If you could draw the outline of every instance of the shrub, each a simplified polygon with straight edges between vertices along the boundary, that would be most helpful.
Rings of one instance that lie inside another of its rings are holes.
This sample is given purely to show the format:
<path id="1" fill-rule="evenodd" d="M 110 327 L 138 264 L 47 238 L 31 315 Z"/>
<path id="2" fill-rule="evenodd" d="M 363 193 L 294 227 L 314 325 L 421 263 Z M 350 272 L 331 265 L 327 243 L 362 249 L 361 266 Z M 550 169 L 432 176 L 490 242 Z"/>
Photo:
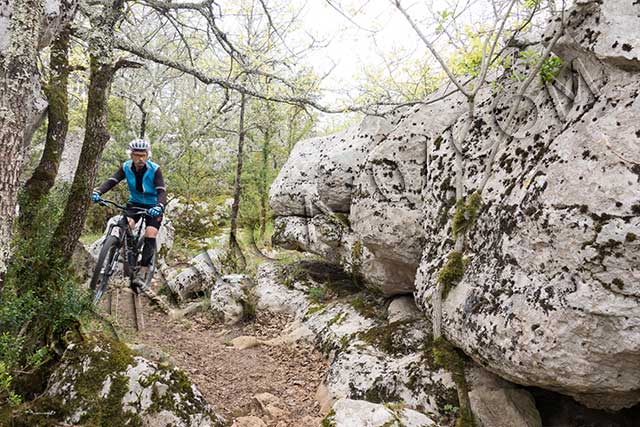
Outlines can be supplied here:
<path id="1" fill-rule="evenodd" d="M 63 348 L 65 334 L 70 329 L 77 329 L 81 318 L 87 313 L 90 307 L 90 300 L 86 292 L 80 289 L 70 267 L 52 258 L 49 253 L 50 240 L 61 214 L 66 191 L 57 189 L 38 206 L 30 206 L 35 219 L 34 223 L 40 226 L 37 233 L 29 232 L 29 236 L 16 236 L 13 257 L 4 281 L 4 287 L 0 296 L 0 405 L 4 402 L 15 405 L 21 401 L 15 389 L 19 373 L 34 371 L 55 356 L 49 349 Z"/>

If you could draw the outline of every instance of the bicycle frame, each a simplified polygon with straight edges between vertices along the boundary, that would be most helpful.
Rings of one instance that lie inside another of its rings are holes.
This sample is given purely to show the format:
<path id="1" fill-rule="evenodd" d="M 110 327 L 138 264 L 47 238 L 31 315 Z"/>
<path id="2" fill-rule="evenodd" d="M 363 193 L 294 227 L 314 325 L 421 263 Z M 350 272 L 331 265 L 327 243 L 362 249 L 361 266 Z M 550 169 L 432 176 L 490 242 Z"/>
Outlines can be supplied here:
<path id="1" fill-rule="evenodd" d="M 110 204 L 118 208 L 124 212 L 128 212 L 133 214 L 140 213 L 142 217 L 137 226 L 133 229 L 130 227 L 128 218 L 124 213 L 119 215 L 118 221 L 109 225 L 106 234 L 117 237 L 119 241 L 119 249 L 115 256 L 113 264 L 115 266 L 122 250 L 124 253 L 123 265 L 125 270 L 125 275 L 132 281 L 138 269 L 138 257 L 140 253 L 140 243 L 142 236 L 142 232 L 146 222 L 146 209 L 133 208 L 140 212 L 133 211 L 130 209 L 127 211 L 126 207 L 103 199 L 103 205 Z M 131 259 L 127 259 L 129 254 L 131 254 Z"/>

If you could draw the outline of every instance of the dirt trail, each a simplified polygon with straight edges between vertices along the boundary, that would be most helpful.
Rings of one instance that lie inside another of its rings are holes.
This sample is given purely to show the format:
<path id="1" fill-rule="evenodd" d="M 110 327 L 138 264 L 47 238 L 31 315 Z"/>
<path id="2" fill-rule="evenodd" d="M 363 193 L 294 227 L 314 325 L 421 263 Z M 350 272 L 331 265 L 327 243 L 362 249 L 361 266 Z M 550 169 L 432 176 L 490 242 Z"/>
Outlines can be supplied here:
<path id="1" fill-rule="evenodd" d="M 128 316 L 130 298 L 121 293 L 118 304 L 118 329 L 124 332 L 126 341 L 148 346 L 169 354 L 177 366 L 183 369 L 217 412 L 231 420 L 241 416 L 253 415 L 261 418 L 270 427 L 317 427 L 321 416 L 315 394 L 328 368 L 327 363 L 319 352 L 302 345 L 282 345 L 274 347 L 263 345 L 238 351 L 229 344 L 232 339 L 244 335 L 255 336 L 261 340 L 277 337 L 291 320 L 283 315 L 259 314 L 257 319 L 234 326 L 228 326 L 216 322 L 205 312 L 175 321 L 157 309 L 145 298 L 141 298 L 144 316 L 145 328 L 137 333 L 133 328 L 133 319 Z M 276 418 L 265 414 L 253 398 L 257 394 L 266 392 L 276 396 L 280 399 L 279 407 L 285 411 Z"/>

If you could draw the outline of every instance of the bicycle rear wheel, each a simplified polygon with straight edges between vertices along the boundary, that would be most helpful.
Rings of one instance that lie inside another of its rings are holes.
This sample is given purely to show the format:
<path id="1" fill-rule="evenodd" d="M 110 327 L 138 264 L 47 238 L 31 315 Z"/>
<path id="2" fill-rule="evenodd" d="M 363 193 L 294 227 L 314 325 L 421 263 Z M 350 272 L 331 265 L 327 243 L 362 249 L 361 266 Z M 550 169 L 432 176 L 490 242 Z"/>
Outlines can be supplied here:
<path id="1" fill-rule="evenodd" d="M 97 305 L 107 289 L 108 282 L 113 270 L 113 264 L 117 258 L 117 254 L 120 246 L 120 242 L 118 238 L 110 235 L 106 237 L 100 252 L 93 274 L 90 284 L 90 288 L 93 295 L 93 301 L 94 305 Z"/>

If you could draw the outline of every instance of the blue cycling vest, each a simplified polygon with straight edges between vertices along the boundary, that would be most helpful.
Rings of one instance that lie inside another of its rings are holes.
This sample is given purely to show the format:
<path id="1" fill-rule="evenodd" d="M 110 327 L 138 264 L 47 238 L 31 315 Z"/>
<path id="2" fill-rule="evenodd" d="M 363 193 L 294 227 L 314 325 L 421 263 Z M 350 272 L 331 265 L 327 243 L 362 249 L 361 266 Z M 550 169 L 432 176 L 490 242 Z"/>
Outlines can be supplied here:
<path id="1" fill-rule="evenodd" d="M 157 205 L 158 201 L 157 192 L 154 182 L 156 172 L 159 166 L 156 164 L 148 160 L 146 162 L 147 169 L 144 174 L 142 182 L 143 192 L 139 192 L 136 187 L 136 180 L 133 168 L 133 160 L 128 160 L 123 164 L 123 168 L 128 186 L 130 195 L 129 202 L 151 205 Z"/>

